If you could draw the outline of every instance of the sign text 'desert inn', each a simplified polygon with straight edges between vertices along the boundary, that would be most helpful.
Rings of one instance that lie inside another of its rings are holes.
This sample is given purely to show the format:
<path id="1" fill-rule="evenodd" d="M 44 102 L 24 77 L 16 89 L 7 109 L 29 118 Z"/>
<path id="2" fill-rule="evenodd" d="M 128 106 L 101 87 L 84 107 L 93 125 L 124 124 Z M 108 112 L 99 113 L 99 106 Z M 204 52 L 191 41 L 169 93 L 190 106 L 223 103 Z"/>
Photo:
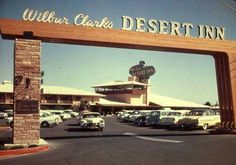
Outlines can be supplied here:
<path id="1" fill-rule="evenodd" d="M 225 28 L 221 27 L 210 26 L 204 25 L 194 25 L 191 23 L 181 23 L 174 21 L 169 21 L 153 19 L 147 19 L 139 17 L 133 18 L 129 16 L 122 16 L 122 25 L 121 29 L 131 31 L 133 30 L 139 32 L 146 32 L 160 34 L 167 34 L 181 36 L 189 37 L 193 35 L 192 32 L 196 27 L 197 35 L 194 37 L 213 39 L 224 40 L 225 32 Z M 72 21 L 66 17 L 60 17 L 56 16 L 56 11 L 48 11 L 40 12 L 37 10 L 31 10 L 27 8 L 23 14 L 23 21 L 34 21 L 47 23 L 64 24 L 71 24 Z M 93 27 L 102 28 L 106 28 L 110 29 L 113 28 L 113 22 L 107 17 L 105 17 L 100 20 L 94 20 L 90 19 L 89 15 L 87 15 L 80 13 L 75 16 L 73 20 L 73 24 L 77 26 Z"/>
<path id="2" fill-rule="evenodd" d="M 129 70 L 129 73 L 133 76 L 139 77 L 141 79 L 149 79 L 149 77 L 155 74 L 156 70 L 153 66 L 145 66 L 145 62 L 144 61 L 140 61 L 138 65 L 136 65 L 132 66 Z"/>

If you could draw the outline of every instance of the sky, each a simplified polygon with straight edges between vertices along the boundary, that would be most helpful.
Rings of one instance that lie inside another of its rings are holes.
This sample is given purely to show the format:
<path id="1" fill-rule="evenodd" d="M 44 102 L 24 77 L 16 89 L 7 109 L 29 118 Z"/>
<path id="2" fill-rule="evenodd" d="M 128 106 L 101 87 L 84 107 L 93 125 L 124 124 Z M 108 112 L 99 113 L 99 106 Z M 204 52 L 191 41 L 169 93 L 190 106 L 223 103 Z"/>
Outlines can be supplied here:
<path id="1" fill-rule="evenodd" d="M 191 101 L 202 104 L 209 100 L 213 104 L 218 102 L 215 67 L 214 59 L 210 56 L 206 55 L 186 54 L 180 53 L 127 49 L 74 45 L 70 45 L 50 43 L 42 43 L 41 58 L 41 66 L 45 73 L 44 78 L 44 85 L 64 86 L 91 91 L 95 91 L 90 87 L 104 82 L 120 80 L 127 81 L 129 74 L 129 68 L 138 64 L 141 60 L 145 61 L 146 65 L 152 65 L 157 69 L 156 74 L 151 77 L 151 89 L 152 93 Z M 122 16 L 129 16 L 133 18 L 140 17 L 147 20 L 152 19 L 191 23 L 196 26 L 200 24 L 225 28 L 225 40 L 236 40 L 236 5 L 236 1 L 232 0 L 166 0 L 130 0 L 126 1 L 108 0 L 101 0 L 97 1 L 91 0 L 72 0 L 68 1 L 44 0 L 0 0 L 0 18 L 5 18 L 22 20 L 23 11 L 27 8 L 37 10 L 42 12 L 47 10 L 51 11 L 55 11 L 58 17 L 66 17 L 72 20 L 78 14 L 82 13 L 88 15 L 91 20 L 101 20 L 107 16 L 113 23 L 113 29 L 121 29 L 122 25 Z M 13 41 L 0 39 L 0 82 L 13 79 Z M 193 30 L 193 37 L 196 31 Z"/>

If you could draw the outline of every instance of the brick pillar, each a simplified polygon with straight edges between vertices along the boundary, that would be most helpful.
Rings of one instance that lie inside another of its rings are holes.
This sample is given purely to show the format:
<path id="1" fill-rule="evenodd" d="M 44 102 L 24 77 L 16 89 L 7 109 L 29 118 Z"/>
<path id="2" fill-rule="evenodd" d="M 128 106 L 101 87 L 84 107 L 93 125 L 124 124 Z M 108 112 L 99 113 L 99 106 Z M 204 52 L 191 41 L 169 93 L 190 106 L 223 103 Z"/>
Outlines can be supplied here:
<path id="1" fill-rule="evenodd" d="M 217 81 L 218 93 L 219 99 L 219 103 L 221 119 L 221 124 L 222 128 L 230 129 L 235 128 L 235 115 L 234 117 L 235 112 L 234 111 L 236 110 L 234 106 L 232 105 L 235 103 L 235 99 L 233 95 L 234 91 L 235 91 L 235 87 L 232 86 L 232 72 L 229 70 L 231 70 L 230 59 L 228 55 L 224 53 L 219 53 L 218 55 L 214 56 L 215 58 L 216 67 Z"/>
<path id="2" fill-rule="evenodd" d="M 233 115 L 234 123 L 234 128 L 236 128 L 236 123 L 235 125 L 236 121 L 236 52 L 232 52 L 228 54 L 229 58 L 230 75 L 232 90 L 231 88 L 232 92 L 232 95 L 233 105 L 232 105 L 234 112 L 232 115 Z"/>
<path id="3" fill-rule="evenodd" d="M 40 57 L 41 41 L 36 40 L 20 39 L 16 39 L 15 43 L 14 58 L 14 117 L 13 140 L 13 144 L 38 144 L 40 137 L 39 112 L 40 96 Z"/>

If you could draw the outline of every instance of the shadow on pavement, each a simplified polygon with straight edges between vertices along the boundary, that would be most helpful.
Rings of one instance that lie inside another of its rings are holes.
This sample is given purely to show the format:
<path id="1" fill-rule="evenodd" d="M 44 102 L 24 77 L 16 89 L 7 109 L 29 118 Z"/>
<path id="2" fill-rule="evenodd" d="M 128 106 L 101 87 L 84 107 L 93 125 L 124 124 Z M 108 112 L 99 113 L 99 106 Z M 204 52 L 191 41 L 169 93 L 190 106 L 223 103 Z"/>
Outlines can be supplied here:
<path id="1" fill-rule="evenodd" d="M 67 124 L 67 126 L 78 126 L 78 124 Z"/>
<path id="2" fill-rule="evenodd" d="M 223 135 L 221 134 L 214 134 L 207 132 L 203 133 L 186 133 L 178 134 L 174 133 L 170 134 L 136 134 L 132 135 L 120 134 L 102 134 L 90 135 L 86 135 L 68 136 L 62 136 L 48 137 L 44 137 L 45 140 L 49 140 L 66 139 L 74 139 L 91 138 L 105 138 L 122 137 L 132 137 L 137 136 L 154 137 L 172 137 L 177 136 L 175 137 L 188 136 L 204 136 L 219 135 Z M 75 129 L 70 129 L 70 131 L 78 131 L 79 133 L 79 130 Z M 91 132 L 91 130 L 86 130 L 83 132 Z"/>
<path id="3" fill-rule="evenodd" d="M 96 129 L 88 129 L 74 128 L 67 128 L 69 129 L 64 129 L 65 131 L 70 132 L 100 132 Z M 78 125 L 77 124 L 77 126 L 78 126 Z"/>

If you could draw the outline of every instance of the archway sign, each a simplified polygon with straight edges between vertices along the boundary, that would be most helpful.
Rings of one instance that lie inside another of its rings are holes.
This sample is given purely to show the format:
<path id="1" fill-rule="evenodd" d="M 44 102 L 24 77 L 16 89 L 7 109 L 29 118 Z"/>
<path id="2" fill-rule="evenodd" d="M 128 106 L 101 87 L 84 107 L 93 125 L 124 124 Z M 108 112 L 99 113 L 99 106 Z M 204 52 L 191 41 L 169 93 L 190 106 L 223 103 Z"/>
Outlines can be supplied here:
<path id="1" fill-rule="evenodd" d="M 123 30 L 112 29 L 112 22 L 106 17 L 99 23 L 94 24 L 95 27 L 89 27 L 92 22 L 88 23 L 88 18 L 81 14 L 75 17 L 75 24 L 80 26 L 71 25 L 66 18 L 61 19 L 53 17 L 56 13 L 45 13 L 36 19 L 30 19 L 27 9 L 23 16 L 23 20 L 0 19 L 0 29 L 2 38 L 15 40 L 14 77 L 14 118 L 13 143 L 38 143 L 40 138 L 39 117 L 40 85 L 40 58 L 41 42 L 88 45 L 97 46 L 123 48 L 138 49 L 158 51 L 181 52 L 185 53 L 206 54 L 214 57 L 215 61 L 221 118 L 221 124 L 223 128 L 234 129 L 236 120 L 236 42 L 223 40 L 222 30 L 215 39 L 210 39 L 206 37 L 194 38 L 189 35 L 189 31 L 192 26 L 185 24 L 185 35 L 178 35 L 179 31 L 178 30 L 179 24 L 175 22 L 171 22 L 172 29 L 174 29 L 173 33 L 177 35 L 165 35 L 164 31 L 168 22 L 163 22 L 159 21 L 161 30 L 158 34 L 144 32 L 144 26 L 145 20 L 141 18 L 135 19 L 123 16 Z M 149 32 L 156 30 L 155 25 L 158 21 L 150 20 L 148 26 L 150 27 Z M 136 32 L 130 31 L 133 26 L 133 20 L 136 20 L 137 26 Z M 77 22 L 79 18 L 83 22 Z M 202 24 L 199 29 L 203 29 Z"/>

